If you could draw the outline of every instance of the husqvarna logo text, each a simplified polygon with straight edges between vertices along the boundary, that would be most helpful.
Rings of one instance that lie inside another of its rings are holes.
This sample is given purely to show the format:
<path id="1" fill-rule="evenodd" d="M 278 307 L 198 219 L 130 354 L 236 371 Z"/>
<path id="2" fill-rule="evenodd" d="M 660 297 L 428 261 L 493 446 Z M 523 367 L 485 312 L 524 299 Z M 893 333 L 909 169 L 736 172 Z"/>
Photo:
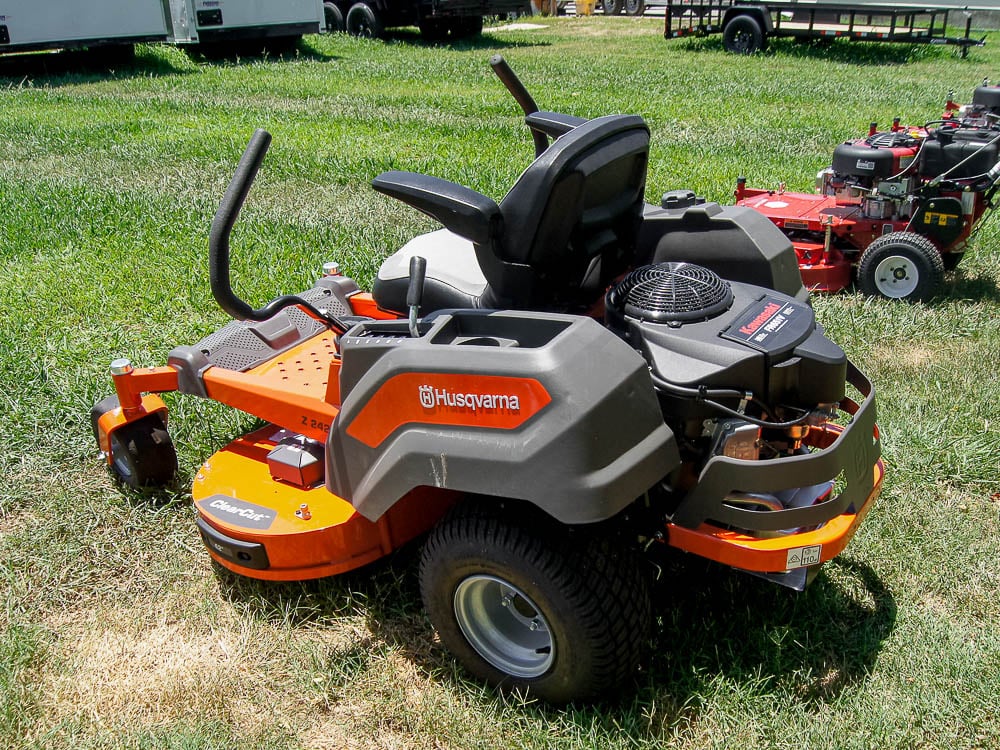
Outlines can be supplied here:
<path id="1" fill-rule="evenodd" d="M 418 388 L 420 405 L 426 409 L 435 409 L 441 407 L 476 412 L 480 410 L 499 410 L 513 412 L 520 411 L 519 396 L 514 394 L 503 394 L 459 393 L 451 391 L 445 388 L 438 388 L 428 385 L 420 385 Z"/>

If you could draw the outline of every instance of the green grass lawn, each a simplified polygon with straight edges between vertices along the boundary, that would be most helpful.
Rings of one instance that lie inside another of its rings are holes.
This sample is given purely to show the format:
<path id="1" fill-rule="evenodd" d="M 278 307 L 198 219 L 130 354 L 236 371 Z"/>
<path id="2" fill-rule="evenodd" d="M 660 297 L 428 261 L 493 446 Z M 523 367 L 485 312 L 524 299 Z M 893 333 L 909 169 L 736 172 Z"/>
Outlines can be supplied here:
<path id="1" fill-rule="evenodd" d="M 1000 48 L 994 41 L 961 60 L 952 48 L 774 42 L 768 54 L 748 59 L 723 54 L 720 39 L 664 42 L 656 19 L 548 19 L 543 30 L 490 32 L 472 44 L 432 47 L 405 31 L 384 42 L 313 36 L 285 59 L 202 61 L 173 48 L 140 47 L 134 64 L 116 70 L 74 72 L 73 62 L 0 60 L 0 417 L 6 445 L 0 456 L 0 746 L 12 748 L 463 748 L 467 747 L 1000 748 L 1000 384 L 1000 229 L 992 218 L 938 297 L 926 305 L 893 304 L 846 294 L 813 301 L 823 325 L 877 385 L 887 476 L 883 493 L 850 547 L 801 596 L 688 558 L 673 561 L 657 596 L 658 628 L 649 661 L 623 694 L 603 705 L 557 711 L 498 697 L 467 679 L 435 642 L 420 608 L 412 550 L 356 574 L 307 584 L 264 585 L 213 569 L 198 537 L 186 485 L 210 452 L 253 423 L 248 417 L 190 397 L 168 397 L 182 474 L 177 491 L 148 498 L 120 491 L 101 465 L 90 432 L 88 408 L 111 390 L 108 362 L 123 355 L 140 365 L 161 365 L 175 344 L 192 344 L 227 320 L 209 294 L 206 241 L 211 217 L 253 128 L 269 128 L 275 141 L 234 237 L 234 281 L 253 304 L 306 287 L 328 259 L 368 286 L 381 259 L 431 222 L 368 188 L 371 178 L 390 167 L 431 173 L 499 198 L 531 159 L 531 143 L 513 102 L 487 66 L 490 54 L 502 52 L 543 107 L 588 117 L 620 111 L 643 114 L 653 133 L 647 199 L 681 186 L 726 203 L 741 173 L 754 185 L 807 190 L 839 141 L 865 132 L 870 121 L 919 123 L 938 117 L 950 89 L 964 102 L 985 76 L 997 76 Z"/>

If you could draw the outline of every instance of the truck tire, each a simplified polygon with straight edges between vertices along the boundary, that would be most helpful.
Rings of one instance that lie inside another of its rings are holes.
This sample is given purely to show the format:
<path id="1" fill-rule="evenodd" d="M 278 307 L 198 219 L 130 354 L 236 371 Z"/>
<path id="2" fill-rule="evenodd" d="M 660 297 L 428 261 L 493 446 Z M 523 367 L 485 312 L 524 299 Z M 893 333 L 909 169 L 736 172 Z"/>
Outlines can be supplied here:
<path id="1" fill-rule="evenodd" d="M 731 53 L 748 55 L 766 49 L 766 36 L 757 20 L 749 15 L 741 14 L 730 19 L 723 29 L 723 40 L 724 48 Z"/>
<path id="2" fill-rule="evenodd" d="M 453 39 L 465 39 L 479 36 L 482 32 L 484 25 L 483 16 L 465 16 L 453 20 L 451 24 L 451 35 Z"/>
<path id="3" fill-rule="evenodd" d="M 453 509 L 432 532 L 424 547 L 420 568 L 420 585 L 425 608 L 444 645 L 472 675 L 504 690 L 518 690 L 554 705 L 589 699 L 612 690 L 637 669 L 652 619 L 648 583 L 635 559 L 603 538 L 583 535 L 579 537 L 540 512 L 505 511 L 496 503 L 470 501 Z"/>
<path id="4" fill-rule="evenodd" d="M 624 0 L 624 10 L 627 16 L 641 16 L 644 14 L 646 5 L 645 0 Z"/>
<path id="5" fill-rule="evenodd" d="M 913 302 L 926 300 L 933 296 L 943 279 L 944 267 L 940 252 L 930 240 L 919 234 L 901 231 L 883 235 L 872 242 L 862 255 L 857 270 L 858 286 L 866 295 Z"/>
<path id="6" fill-rule="evenodd" d="M 325 24 L 324 28 L 326 33 L 342 33 L 345 29 L 345 24 L 343 14 L 336 4 L 332 2 L 324 2 L 324 20 Z"/>
<path id="7" fill-rule="evenodd" d="M 604 15 L 617 15 L 621 14 L 624 7 L 624 0 L 601 0 L 601 5 Z"/>
<path id="8" fill-rule="evenodd" d="M 429 19 L 423 19 L 417 24 L 422 37 L 429 42 L 440 42 L 447 39 L 449 30 L 449 23 L 445 20 L 438 18 L 433 18 Z"/>
<path id="9" fill-rule="evenodd" d="M 384 24 L 377 12 L 370 6 L 362 1 L 351 6 L 346 17 L 346 32 L 354 36 L 377 39 L 383 38 L 384 33 Z"/>

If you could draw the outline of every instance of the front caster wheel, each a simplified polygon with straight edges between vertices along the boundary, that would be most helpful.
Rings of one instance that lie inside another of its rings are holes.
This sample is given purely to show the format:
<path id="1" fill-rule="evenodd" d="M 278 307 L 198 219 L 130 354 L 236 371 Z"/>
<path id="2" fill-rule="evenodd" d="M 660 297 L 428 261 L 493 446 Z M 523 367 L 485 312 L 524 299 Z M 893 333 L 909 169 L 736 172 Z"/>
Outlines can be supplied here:
<path id="1" fill-rule="evenodd" d="M 425 545 L 420 568 L 420 584 L 424 604 L 444 646 L 476 677 L 504 689 L 521 691 L 554 705 L 593 698 L 612 690 L 637 669 L 651 621 L 649 587 L 635 558 L 606 539 L 587 533 L 571 531 L 535 510 L 504 511 L 496 501 L 471 501 L 453 510 L 434 530 Z"/>
<path id="2" fill-rule="evenodd" d="M 859 288 L 867 295 L 914 302 L 927 300 L 933 295 L 943 280 L 944 264 L 940 253 L 931 241 L 922 235 L 911 232 L 893 232 L 875 239 L 863 253 L 858 264 L 857 276 Z"/>
<path id="3" fill-rule="evenodd" d="M 165 421 L 160 414 L 150 414 L 140 419 L 120 427 L 110 435 L 110 468 L 116 479 L 124 485 L 137 489 L 162 487 L 168 485 L 176 476 L 178 465 L 175 448 L 167 431 Z M 91 411 L 92 427 L 97 438 L 97 420 L 105 413 L 119 406 L 118 396 L 111 396 L 96 404 Z"/>

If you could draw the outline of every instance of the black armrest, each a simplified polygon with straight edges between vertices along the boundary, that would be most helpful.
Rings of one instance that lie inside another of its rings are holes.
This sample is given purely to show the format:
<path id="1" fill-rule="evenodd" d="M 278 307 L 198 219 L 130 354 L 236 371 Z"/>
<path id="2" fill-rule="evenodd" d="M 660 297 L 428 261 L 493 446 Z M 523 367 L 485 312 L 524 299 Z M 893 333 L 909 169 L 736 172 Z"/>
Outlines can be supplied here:
<path id="1" fill-rule="evenodd" d="M 502 215 L 496 202 L 488 197 L 468 188 L 443 179 L 411 172 L 391 171 L 377 176 L 371 184 L 374 189 L 408 204 L 435 219 L 456 234 L 475 243 L 486 243 L 500 235 L 503 227 Z"/>
<path id="2" fill-rule="evenodd" d="M 545 111 L 537 111 L 525 116 L 525 122 L 531 130 L 542 133 L 552 138 L 556 138 L 587 122 L 587 119 L 565 114 Z"/>

